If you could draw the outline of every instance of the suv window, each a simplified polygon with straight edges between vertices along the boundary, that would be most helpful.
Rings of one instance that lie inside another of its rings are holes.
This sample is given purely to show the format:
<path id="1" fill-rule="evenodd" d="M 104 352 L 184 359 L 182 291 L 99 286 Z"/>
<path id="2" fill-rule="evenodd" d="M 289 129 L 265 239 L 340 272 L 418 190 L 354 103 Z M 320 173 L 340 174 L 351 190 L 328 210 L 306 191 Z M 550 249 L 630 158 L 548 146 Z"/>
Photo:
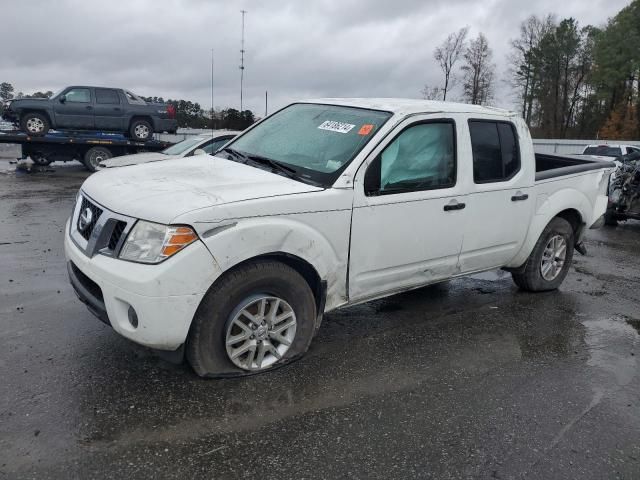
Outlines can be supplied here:
<path id="1" fill-rule="evenodd" d="M 90 90 L 85 88 L 75 88 L 70 90 L 65 93 L 65 102 L 90 103 Z"/>
<path id="2" fill-rule="evenodd" d="M 506 122 L 471 120 L 469 124 L 473 156 L 474 183 L 500 182 L 508 180 L 514 176 L 520 169 L 520 161 L 517 136 L 513 124 Z"/>
<path id="3" fill-rule="evenodd" d="M 438 121 L 419 124 L 411 126 L 402 131 L 384 150 L 376 160 L 369 168 L 365 182 L 368 194 L 389 194 L 452 187 L 456 182 L 455 127 L 452 121 Z M 376 186 L 375 190 L 372 185 Z"/>
<path id="4" fill-rule="evenodd" d="M 118 93 L 116 90 L 108 89 L 95 89 L 96 103 L 101 104 L 119 104 L 120 102 Z"/>

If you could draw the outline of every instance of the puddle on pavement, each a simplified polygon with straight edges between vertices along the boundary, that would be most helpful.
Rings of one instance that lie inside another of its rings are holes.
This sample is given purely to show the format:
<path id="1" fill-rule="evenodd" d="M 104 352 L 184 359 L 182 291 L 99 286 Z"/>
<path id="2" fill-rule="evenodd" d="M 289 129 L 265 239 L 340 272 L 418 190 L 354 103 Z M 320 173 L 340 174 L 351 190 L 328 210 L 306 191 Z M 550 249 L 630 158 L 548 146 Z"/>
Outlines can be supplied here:
<path id="1" fill-rule="evenodd" d="M 640 320 L 621 315 L 615 315 L 611 317 L 595 320 L 586 320 L 582 323 L 586 327 L 585 341 L 589 349 L 590 357 L 586 364 L 593 367 L 597 367 L 612 375 L 616 379 L 616 383 L 620 386 L 628 385 L 638 372 L 636 353 L 637 347 L 640 343 Z"/>

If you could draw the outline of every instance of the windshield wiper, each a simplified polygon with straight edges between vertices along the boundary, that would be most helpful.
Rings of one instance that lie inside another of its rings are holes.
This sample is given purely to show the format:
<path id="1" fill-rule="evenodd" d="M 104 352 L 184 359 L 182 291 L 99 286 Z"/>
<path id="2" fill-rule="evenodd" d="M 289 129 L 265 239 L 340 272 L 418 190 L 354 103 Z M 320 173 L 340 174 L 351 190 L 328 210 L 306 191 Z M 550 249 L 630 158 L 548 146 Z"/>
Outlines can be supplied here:
<path id="1" fill-rule="evenodd" d="M 229 147 L 227 147 L 222 149 L 222 152 L 224 152 L 235 158 L 242 160 L 242 163 L 247 163 L 247 162 L 249 158 L 248 156 L 236 150 Z"/>
<path id="2" fill-rule="evenodd" d="M 234 157 L 242 163 L 248 164 L 250 161 L 260 165 L 270 167 L 273 172 L 283 174 L 289 178 L 309 184 L 315 184 L 312 180 L 304 177 L 294 168 L 275 160 L 265 157 L 253 154 L 247 154 L 229 147 L 226 147 L 221 150 L 229 155 L 229 157 Z M 232 160 L 234 159 L 230 158 L 228 159 Z"/>
<path id="3" fill-rule="evenodd" d="M 261 164 L 269 166 L 276 170 L 286 174 L 292 178 L 297 178 L 298 174 L 295 169 L 275 160 L 269 158 L 256 155 L 247 155 L 248 158 L 253 161 Z"/>

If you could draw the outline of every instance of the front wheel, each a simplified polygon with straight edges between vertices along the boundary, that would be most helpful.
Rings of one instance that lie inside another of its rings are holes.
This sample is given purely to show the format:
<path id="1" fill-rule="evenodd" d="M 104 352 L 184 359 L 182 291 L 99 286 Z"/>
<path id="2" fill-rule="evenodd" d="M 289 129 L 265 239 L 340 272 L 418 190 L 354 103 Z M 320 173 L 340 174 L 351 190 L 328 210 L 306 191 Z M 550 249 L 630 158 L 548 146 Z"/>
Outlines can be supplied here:
<path id="1" fill-rule="evenodd" d="M 276 261 L 264 260 L 246 264 L 226 274 L 213 285 L 202 301 L 193 320 L 186 346 L 186 357 L 198 375 L 210 377 L 235 376 L 263 372 L 288 363 L 298 358 L 307 350 L 314 333 L 316 306 L 314 296 L 306 280 L 295 269 Z"/>
<path id="2" fill-rule="evenodd" d="M 568 221 L 562 218 L 556 217 L 546 226 L 533 249 L 523 268 L 516 272 L 512 272 L 513 279 L 517 286 L 523 290 L 535 292 L 554 290 L 558 288 L 565 278 L 573 258 L 575 239 L 574 231 Z"/>
<path id="3" fill-rule="evenodd" d="M 48 118 L 42 114 L 34 112 L 30 112 L 22 115 L 20 122 L 20 127 L 22 131 L 32 136 L 43 136 L 47 134 L 50 128 L 50 124 Z"/>

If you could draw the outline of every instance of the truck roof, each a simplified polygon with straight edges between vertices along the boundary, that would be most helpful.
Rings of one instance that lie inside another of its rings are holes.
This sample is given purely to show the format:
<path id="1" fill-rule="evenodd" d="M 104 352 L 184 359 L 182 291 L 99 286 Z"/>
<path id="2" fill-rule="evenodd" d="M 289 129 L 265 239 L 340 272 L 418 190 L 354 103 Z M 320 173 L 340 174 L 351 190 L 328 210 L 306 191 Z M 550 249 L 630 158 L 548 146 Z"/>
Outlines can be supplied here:
<path id="1" fill-rule="evenodd" d="M 307 103 L 312 103 L 336 105 L 387 111 L 395 114 L 404 115 L 408 115 L 422 113 L 435 113 L 439 112 L 456 113 L 469 113 L 508 116 L 517 116 L 517 114 L 508 110 L 491 107 L 459 103 L 416 99 L 396 98 L 321 98 L 304 101 Z"/>

